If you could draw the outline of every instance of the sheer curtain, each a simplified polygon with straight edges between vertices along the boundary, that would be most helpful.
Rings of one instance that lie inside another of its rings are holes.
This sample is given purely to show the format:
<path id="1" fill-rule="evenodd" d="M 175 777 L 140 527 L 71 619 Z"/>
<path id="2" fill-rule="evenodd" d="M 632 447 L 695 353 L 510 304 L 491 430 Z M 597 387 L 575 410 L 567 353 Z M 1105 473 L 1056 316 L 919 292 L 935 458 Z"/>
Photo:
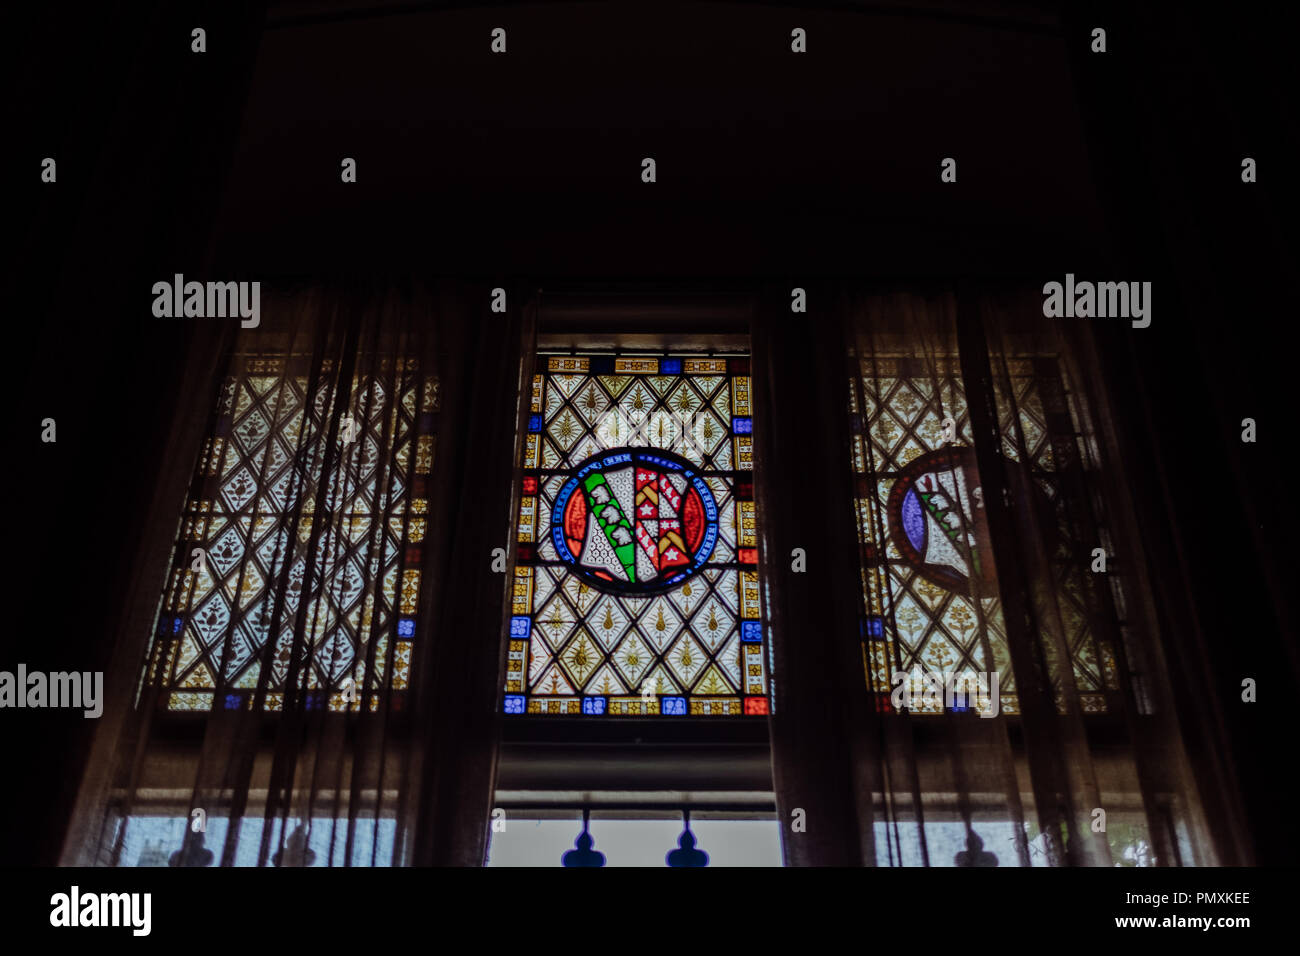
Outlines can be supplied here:
<path id="1" fill-rule="evenodd" d="M 1039 297 L 931 294 L 850 295 L 827 290 L 806 319 L 778 306 L 759 310 L 754 326 L 757 479 L 768 537 L 766 574 L 776 636 L 773 759 L 787 863 L 886 865 L 1204 865 L 1224 859 L 1205 818 L 1170 691 L 1168 661 L 1149 596 L 1148 571 L 1130 522 L 1125 475 L 1108 436 L 1113 425 L 1095 377 L 1087 331 L 1045 322 Z M 809 541 L 807 573 L 793 572 L 789 553 Z"/>
<path id="2" fill-rule="evenodd" d="M 261 327 L 230 334 L 187 407 L 178 408 L 176 461 L 164 464 L 153 524 L 142 530 L 137 577 L 108 685 L 108 702 L 65 846 L 63 863 L 108 865 L 381 865 L 482 862 L 492 787 L 502 608 L 508 576 L 489 572 L 488 539 L 505 546 L 514 428 L 473 429 L 472 414 L 516 421 L 526 318 L 521 307 L 488 321 L 488 291 L 405 282 L 314 285 L 263 296 Z M 502 507 L 464 508 L 473 485 Z"/>

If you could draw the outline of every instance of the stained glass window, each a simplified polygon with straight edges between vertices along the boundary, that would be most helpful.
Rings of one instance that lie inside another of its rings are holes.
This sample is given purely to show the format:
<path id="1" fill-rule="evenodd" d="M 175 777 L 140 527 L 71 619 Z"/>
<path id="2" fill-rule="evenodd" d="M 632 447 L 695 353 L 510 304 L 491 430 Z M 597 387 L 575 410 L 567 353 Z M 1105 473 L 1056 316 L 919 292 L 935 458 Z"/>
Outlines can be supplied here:
<path id="1" fill-rule="evenodd" d="M 386 685 L 394 709 L 402 708 L 409 678 L 419 594 L 422 544 L 427 532 L 427 483 L 433 457 L 437 391 L 435 379 L 420 374 L 414 359 L 377 358 L 352 382 L 334 439 L 339 449 L 326 469 L 325 448 L 337 400 L 332 360 L 326 359 L 319 388 L 309 397 L 309 355 L 237 355 L 218 395 L 215 427 L 204 443 L 180 525 L 175 558 L 142 682 L 161 686 L 160 706 L 176 712 L 253 707 L 272 624 L 276 624 L 275 646 L 264 685 L 266 710 L 281 710 L 297 632 L 300 636 L 297 685 L 306 708 L 357 709 L 367 699 L 372 710 L 379 707 L 378 689 Z"/>
<path id="2" fill-rule="evenodd" d="M 974 685 L 978 674 L 997 671 L 1001 712 L 1017 713 L 1019 708 L 1006 637 L 959 363 L 955 354 L 927 357 L 880 354 L 864 359 L 858 386 L 850 390 L 860 535 L 866 559 L 863 573 L 868 612 L 862 628 L 868 681 L 886 709 L 893 674 L 932 675 L 941 683 L 952 677 Z M 1024 355 L 1007 361 L 1007 381 L 1015 395 L 1007 395 L 1001 380 L 995 389 L 1009 477 L 1018 498 L 1032 497 L 1054 524 L 1053 577 L 1080 706 L 1085 713 L 1107 711 L 1106 692 L 1118 690 L 1119 680 L 1112 646 L 1096 637 L 1089 622 L 1086 569 L 1076 560 L 1081 548 L 1066 509 L 1054 450 L 1075 449 L 1081 433 L 1073 396 L 1066 388 L 1056 358 Z M 943 713 L 944 703 L 917 693 L 912 713 Z"/>
<path id="3" fill-rule="evenodd" d="M 748 358 L 626 355 L 542 356 L 532 383 L 530 414 L 523 448 L 523 491 L 517 525 L 517 562 L 510 632 L 505 707 L 508 714 L 631 715 L 766 715 L 769 711 L 769 665 L 758 583 L 758 542 L 752 478 L 752 421 Z"/>

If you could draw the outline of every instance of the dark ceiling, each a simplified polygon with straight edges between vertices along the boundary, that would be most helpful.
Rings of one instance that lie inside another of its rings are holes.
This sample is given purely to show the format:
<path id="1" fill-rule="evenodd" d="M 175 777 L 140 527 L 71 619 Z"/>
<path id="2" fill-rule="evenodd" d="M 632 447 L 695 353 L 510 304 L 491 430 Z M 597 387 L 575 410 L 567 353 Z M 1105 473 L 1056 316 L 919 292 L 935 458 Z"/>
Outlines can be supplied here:
<path id="1" fill-rule="evenodd" d="M 1099 218 L 1061 27 L 1042 16 L 956 16 L 874 8 L 807 11 L 734 4 L 609 4 L 569 3 L 444 10 L 346 11 L 351 5 L 272 10 L 260 47 L 214 253 L 228 267 L 273 274 L 412 268 L 437 274 L 559 277 L 1000 274 L 1063 270 L 1098 248 Z M 940 160 L 958 159 L 957 183 L 940 183 Z M 490 30 L 507 29 L 507 54 L 490 52 Z M 357 184 L 339 181 L 343 156 L 358 162 Z M 807 30 L 808 53 L 791 53 L 791 29 Z M 641 159 L 657 161 L 658 182 L 641 183 Z"/>

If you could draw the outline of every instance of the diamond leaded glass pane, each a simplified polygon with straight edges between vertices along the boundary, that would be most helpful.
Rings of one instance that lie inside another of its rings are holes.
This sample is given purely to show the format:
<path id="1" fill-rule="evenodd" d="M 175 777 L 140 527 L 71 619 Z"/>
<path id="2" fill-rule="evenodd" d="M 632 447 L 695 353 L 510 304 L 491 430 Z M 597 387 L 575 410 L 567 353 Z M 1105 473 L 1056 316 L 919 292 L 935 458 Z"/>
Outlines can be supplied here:
<path id="1" fill-rule="evenodd" d="M 262 680 L 266 711 L 280 710 L 297 645 L 297 685 L 308 708 L 357 709 L 365 698 L 377 709 L 379 687 L 387 686 L 394 706 L 401 708 L 409 678 L 427 515 L 426 485 L 432 462 L 437 395 L 436 380 L 420 374 L 415 359 L 376 359 L 370 372 L 353 379 L 348 408 L 341 416 L 327 475 L 325 447 L 334 412 L 335 390 L 326 384 L 309 397 L 309 356 L 238 355 L 218 394 L 215 430 L 204 443 L 183 516 L 174 564 L 144 676 L 146 684 L 161 685 L 160 705 L 176 712 L 253 707 Z M 331 381 L 328 359 L 321 380 Z"/>
<path id="2" fill-rule="evenodd" d="M 978 673 L 998 673 L 1002 713 L 1018 713 L 1017 699 L 972 444 L 972 435 L 958 360 L 953 354 L 930 357 L 878 354 L 862 361 L 861 379 L 850 395 L 860 534 L 866 559 L 863 571 L 869 611 L 864 630 L 867 677 L 873 690 L 888 697 L 894 673 L 934 675 L 940 684 L 951 678 L 976 681 Z M 1093 635 L 1086 609 L 1088 582 L 1074 555 L 1078 553 L 1077 531 L 1068 520 L 1056 453 L 1077 454 L 1078 427 L 1055 357 L 1025 356 L 1007 360 L 1005 376 L 995 386 L 1003 454 L 1012 465 L 1009 475 L 1024 496 L 1034 496 L 1055 519 L 1054 579 L 1079 702 L 1084 712 L 1105 712 L 1107 692 L 1119 688 L 1112 647 Z M 917 695 L 913 713 L 943 713 L 944 704 Z"/>
<path id="3" fill-rule="evenodd" d="M 506 713 L 616 715 L 755 715 L 769 713 L 767 641 L 759 602 L 757 533 L 752 476 L 752 420 L 747 359 L 658 356 L 543 356 L 532 384 L 529 422 L 523 448 L 523 493 L 517 524 L 518 547 L 505 700 Z"/>

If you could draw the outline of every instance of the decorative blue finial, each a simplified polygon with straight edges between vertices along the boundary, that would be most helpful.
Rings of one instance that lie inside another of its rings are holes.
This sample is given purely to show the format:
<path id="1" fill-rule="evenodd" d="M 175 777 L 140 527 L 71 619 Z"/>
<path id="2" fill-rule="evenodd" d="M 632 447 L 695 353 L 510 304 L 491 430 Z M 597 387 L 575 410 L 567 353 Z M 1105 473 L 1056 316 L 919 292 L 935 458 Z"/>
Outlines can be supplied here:
<path id="1" fill-rule="evenodd" d="M 195 831 L 187 828 L 181 849 L 172 854 L 167 865 L 171 867 L 205 867 L 210 866 L 214 858 L 214 852 L 204 847 L 205 835 L 203 831 Z"/>
<path id="2" fill-rule="evenodd" d="M 291 835 L 287 839 L 285 847 L 274 854 L 271 861 L 275 867 L 310 867 L 314 862 L 317 854 L 308 847 L 308 837 L 305 825 L 300 822 Z"/>
<path id="3" fill-rule="evenodd" d="M 956 867 L 998 867 L 998 858 L 994 853 L 983 850 L 983 840 L 970 828 L 967 838 L 967 850 L 956 853 L 954 861 Z"/>
<path id="4" fill-rule="evenodd" d="M 709 853 L 696 849 L 696 840 L 689 828 L 689 811 L 684 811 L 684 829 L 678 840 L 679 848 L 671 851 L 666 855 L 666 862 L 669 867 L 704 867 L 708 865 L 709 859 Z"/>
<path id="5" fill-rule="evenodd" d="M 603 867 L 605 863 L 605 855 L 592 849 L 594 841 L 588 832 L 589 816 L 589 810 L 583 809 L 583 828 L 575 842 L 576 849 L 568 851 L 562 855 L 562 867 Z"/>

